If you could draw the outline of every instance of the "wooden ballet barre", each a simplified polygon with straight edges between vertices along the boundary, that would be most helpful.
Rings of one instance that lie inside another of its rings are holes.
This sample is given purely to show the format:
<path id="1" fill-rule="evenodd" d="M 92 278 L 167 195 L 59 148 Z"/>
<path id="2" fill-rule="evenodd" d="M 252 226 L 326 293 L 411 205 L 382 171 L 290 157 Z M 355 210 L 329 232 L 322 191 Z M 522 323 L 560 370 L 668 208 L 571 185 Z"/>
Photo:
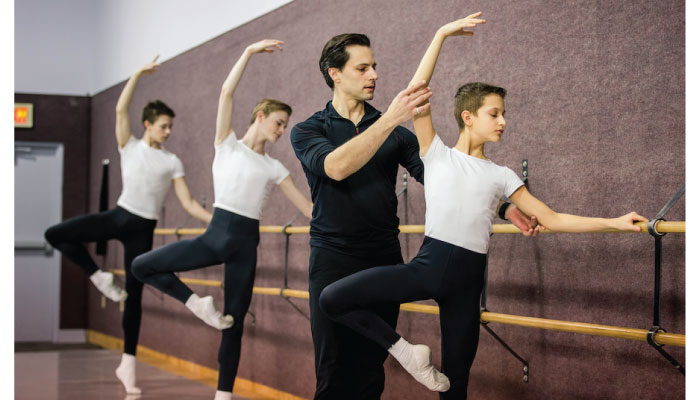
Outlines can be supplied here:
<path id="1" fill-rule="evenodd" d="M 656 226 L 658 233 L 685 233 L 685 221 L 659 221 Z M 514 224 L 493 224 L 493 234 L 520 234 L 521 232 Z M 399 227 L 400 233 L 424 233 L 425 227 L 424 225 L 400 225 Z M 639 222 L 634 225 L 641 226 L 641 233 L 647 233 L 647 224 L 645 223 Z M 600 231 L 597 233 L 624 233 L 619 231 Z M 558 233 L 547 229 L 540 232 L 544 233 Z M 626 233 L 635 233 L 633 232 L 623 232 Z"/>
<path id="2" fill-rule="evenodd" d="M 156 228 L 154 231 L 154 235 L 200 235 L 204 233 L 207 228 Z"/>
<path id="3" fill-rule="evenodd" d="M 485 322 L 493 322 L 528 327 L 584 334 L 642 341 L 646 341 L 648 331 L 643 329 L 628 328 L 595 324 L 554 320 L 540 318 L 521 316 L 503 314 L 488 312 L 481 312 L 481 320 Z M 672 333 L 660 332 L 654 336 L 654 341 L 660 345 L 666 344 L 676 346 L 685 347 L 685 335 Z"/>
<path id="4" fill-rule="evenodd" d="M 486 311 L 481 313 L 481 320 L 488 323 L 492 322 L 525 327 L 559 331 L 642 341 L 646 341 L 647 330 L 576 322 L 564 321 L 496 313 Z M 253 287 L 253 294 L 272 295 L 293 298 L 309 299 L 308 291 L 267 287 Z M 653 339 L 660 345 L 669 345 L 685 347 L 685 335 L 665 332 L 658 332 Z M 439 306 L 411 303 L 402 303 L 399 308 L 404 311 L 439 315 Z M 221 281 L 206 280 L 189 278 L 180 278 L 183 283 L 213 287 L 221 287 Z M 123 270 L 114 269 L 110 271 L 117 275 L 126 275 Z"/>
<path id="5" fill-rule="evenodd" d="M 685 221 L 660 221 L 656 224 L 656 228 L 659 233 L 685 233 Z M 493 234 L 510 233 L 522 233 L 514 224 L 493 224 Z M 634 225 L 641 227 L 641 231 L 637 233 L 648 233 L 647 223 L 639 222 Z M 634 232 L 608 231 L 598 231 L 594 233 L 636 233 Z M 541 231 L 541 233 L 558 233 L 558 232 L 547 229 Z"/>
<path id="6" fill-rule="evenodd" d="M 205 233 L 205 228 L 158 228 L 154 230 L 154 235 L 199 235 Z M 659 221 L 656 226 L 659 233 L 685 233 L 685 221 Z M 518 234 L 522 232 L 512 224 L 493 224 L 493 233 L 498 234 Z M 425 225 L 400 225 L 399 228 L 400 233 L 411 234 L 424 233 Z M 289 234 L 309 234 L 310 226 L 288 226 L 286 232 Z M 283 226 L 260 226 L 260 233 L 282 233 L 284 228 Z M 641 227 L 641 233 L 647 233 L 647 227 L 646 223 L 638 223 L 634 224 Z M 624 233 L 617 231 L 608 232 L 606 231 L 599 231 L 599 233 Z M 550 230 L 543 230 L 542 233 L 558 233 Z M 635 233 L 633 232 L 623 232 L 626 233 Z"/>
<path id="7" fill-rule="evenodd" d="M 309 295 L 307 291 L 292 289 L 287 289 L 264 287 L 253 287 L 253 294 L 272 295 L 280 295 L 284 297 L 291 297 L 296 298 L 309 299 Z M 223 283 L 220 281 L 189 278 L 180 277 L 179 279 L 184 283 L 187 284 L 221 288 Z M 112 274 L 124 276 L 126 271 L 120 269 L 111 269 Z"/>
<path id="8" fill-rule="evenodd" d="M 273 288 L 267 287 L 253 287 L 253 294 L 272 295 L 277 295 L 285 297 L 291 297 L 296 298 L 309 299 L 309 295 L 307 291 L 304 291 L 292 289 Z"/>
<path id="9" fill-rule="evenodd" d="M 502 314 L 485 311 L 481 313 L 481 320 L 484 322 L 493 322 L 526 327 L 560 331 L 618 338 L 642 341 L 646 341 L 647 330 L 586 323 L 563 321 L 531 317 Z M 655 341 L 659 344 L 664 344 L 685 347 L 685 335 L 670 333 L 660 332 L 655 335 Z M 412 312 L 435 314 L 439 315 L 439 307 L 435 306 L 411 303 L 405 303 L 401 305 L 401 310 Z"/>

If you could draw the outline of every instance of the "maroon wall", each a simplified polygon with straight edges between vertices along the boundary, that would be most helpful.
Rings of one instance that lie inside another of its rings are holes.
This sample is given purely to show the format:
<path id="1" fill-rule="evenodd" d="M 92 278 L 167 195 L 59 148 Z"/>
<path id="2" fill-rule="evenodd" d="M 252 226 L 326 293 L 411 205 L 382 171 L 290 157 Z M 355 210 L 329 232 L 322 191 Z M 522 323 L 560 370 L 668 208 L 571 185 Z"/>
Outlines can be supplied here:
<path id="1" fill-rule="evenodd" d="M 446 43 L 431 85 L 435 127 L 449 145 L 456 142 L 456 127 L 451 112 L 451 98 L 458 85 L 476 79 L 507 87 L 508 126 L 501 144 L 486 146 L 489 158 L 520 173 L 520 161 L 530 160 L 530 190 L 557 211 L 611 217 L 634 210 L 651 218 L 685 182 L 684 2 L 677 0 L 663 3 L 632 0 L 617 2 L 563 1 L 554 6 L 542 1 L 439 1 L 328 2 L 298 0 L 164 63 L 157 74 L 141 79 L 132 107 L 132 128 L 139 133 L 138 110 L 148 99 L 162 98 L 177 112 L 174 132 L 166 147 L 182 157 L 192 194 L 212 204 L 211 168 L 216 107 L 221 83 L 247 44 L 268 37 L 286 41 L 284 53 L 254 56 L 235 95 L 234 128 L 243 134 L 253 105 L 262 97 L 278 98 L 293 105 L 292 126 L 323 107 L 332 96 L 316 67 L 322 46 L 334 34 L 353 31 L 369 34 L 380 74 L 374 106 L 384 110 L 395 94 L 406 86 L 437 27 L 479 9 L 488 21 L 473 38 L 452 38 Z M 494 312 L 649 329 L 652 323 L 653 238 L 639 234 L 556 234 L 530 239 L 515 235 L 495 235 L 491 247 L 488 308 Z M 470 394 L 477 399 L 549 399 L 684 398 L 684 378 L 645 343 L 492 324 L 492 328 L 531 364 L 531 383 L 521 382 L 521 365 L 484 331 L 472 373 Z M 239 376 L 310 399 L 314 391 L 313 353 L 308 322 L 281 298 L 255 295 L 251 307 L 257 322 L 248 316 Z M 215 368 L 219 334 L 193 317 L 181 304 L 149 288 L 145 295 L 141 345 Z M 664 272 L 661 323 L 670 332 L 685 333 L 685 235 L 664 237 Z M 99 195 L 99 162 L 102 158 L 119 159 L 113 135 L 114 109 L 122 84 L 95 95 L 92 102 L 90 208 L 96 211 Z M 280 234 L 262 234 L 256 286 L 281 286 L 285 239 Z M 437 316 L 401 313 L 398 330 L 411 341 L 430 344 L 439 363 L 439 325 Z M 434 399 L 391 360 L 387 362 L 386 399 Z M 290 250 L 290 288 L 307 289 L 308 235 L 292 236 Z M 111 304 L 102 310 L 94 289 L 90 301 L 90 328 L 121 337 L 118 306 Z M 408 208 L 400 201 L 401 223 L 424 223 L 423 187 L 409 178 Z M 282 225 L 296 214 L 294 208 L 275 190 L 263 213 L 262 225 Z M 308 194 L 305 178 L 287 139 L 267 149 L 289 168 L 295 181 Z M 203 226 L 183 211 L 171 193 L 160 227 Z M 421 238 L 417 235 L 402 238 L 407 259 L 416 254 Z M 219 266 L 181 275 L 219 280 L 222 272 Z M 111 206 L 121 190 L 119 170 L 111 169 Z M 667 214 L 668 220 L 685 220 L 684 199 Z M 109 266 L 121 266 L 121 250 L 112 244 Z M 199 294 L 213 294 L 220 304 L 224 300 L 220 289 L 196 287 Z M 673 356 L 685 362 L 684 348 L 666 347 Z M 172 241 L 173 237 L 158 237 L 156 247 Z M 304 300 L 292 300 L 307 313 L 309 307 Z M 302 216 L 294 224 L 309 224 Z"/>
<path id="2" fill-rule="evenodd" d="M 64 153 L 62 215 L 64 219 L 87 213 L 88 196 L 87 191 L 89 172 L 99 173 L 99 165 L 88 169 L 90 147 L 89 138 L 90 116 L 90 98 L 82 96 L 70 96 L 48 95 L 15 93 L 15 102 L 33 103 L 34 107 L 34 128 L 15 128 L 15 141 L 57 142 L 64 144 Z M 66 257 L 61 257 L 61 290 L 60 329 L 86 329 L 87 304 L 85 299 L 87 279 L 82 271 Z"/>

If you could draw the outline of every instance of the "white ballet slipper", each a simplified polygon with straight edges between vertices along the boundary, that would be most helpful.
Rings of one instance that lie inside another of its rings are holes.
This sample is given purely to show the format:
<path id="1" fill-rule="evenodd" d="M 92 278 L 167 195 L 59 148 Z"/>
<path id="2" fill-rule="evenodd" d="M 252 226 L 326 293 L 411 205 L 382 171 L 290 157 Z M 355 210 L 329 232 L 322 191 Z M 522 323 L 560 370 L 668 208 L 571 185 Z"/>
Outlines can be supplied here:
<path id="1" fill-rule="evenodd" d="M 208 296 L 201 298 L 197 294 L 192 294 L 185 304 L 187 308 L 191 310 L 195 315 L 209 325 L 217 329 L 221 330 L 229 328 L 232 326 L 234 321 L 232 315 L 222 315 L 222 313 L 217 310 L 212 296 Z"/>
<path id="2" fill-rule="evenodd" d="M 123 354 L 121 362 L 115 371 L 116 375 L 123 385 L 128 395 L 141 395 L 141 389 L 136 386 L 136 371 L 135 373 L 136 361 L 135 356 L 128 354 Z"/>
<path id="3" fill-rule="evenodd" d="M 101 271 L 98 270 L 90 276 L 90 280 L 103 295 L 113 301 L 118 302 L 126 300 L 127 296 L 127 292 L 114 284 L 114 276 L 111 272 Z"/>
<path id="4" fill-rule="evenodd" d="M 429 347 L 421 344 L 413 345 L 401 338 L 388 351 L 402 366 L 408 372 L 419 382 L 432 391 L 444 392 L 450 389 L 449 379 L 432 365 L 431 360 L 431 351 Z"/>

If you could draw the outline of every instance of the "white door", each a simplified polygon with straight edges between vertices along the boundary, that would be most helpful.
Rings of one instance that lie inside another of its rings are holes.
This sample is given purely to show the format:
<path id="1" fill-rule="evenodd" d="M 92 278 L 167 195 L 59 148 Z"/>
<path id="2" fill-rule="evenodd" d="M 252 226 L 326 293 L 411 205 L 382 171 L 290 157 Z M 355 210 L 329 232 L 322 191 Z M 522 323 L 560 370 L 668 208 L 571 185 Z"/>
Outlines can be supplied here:
<path id="1" fill-rule="evenodd" d="M 55 143 L 25 142 L 15 142 L 14 171 L 14 212 L 15 267 L 14 330 L 16 342 L 38 341 L 45 342 L 53 342 L 58 337 L 60 301 L 60 254 L 57 250 L 46 252 L 44 232 L 48 227 L 61 221 L 62 207 L 63 145 Z"/>

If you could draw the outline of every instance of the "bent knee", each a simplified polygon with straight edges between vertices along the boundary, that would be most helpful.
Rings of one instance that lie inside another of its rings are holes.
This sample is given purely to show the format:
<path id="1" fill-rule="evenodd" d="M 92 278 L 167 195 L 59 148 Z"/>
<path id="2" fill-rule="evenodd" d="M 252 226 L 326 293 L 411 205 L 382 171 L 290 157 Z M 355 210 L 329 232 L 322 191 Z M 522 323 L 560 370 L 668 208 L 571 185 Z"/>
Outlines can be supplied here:
<path id="1" fill-rule="evenodd" d="M 44 236 L 47 242 L 53 246 L 56 247 L 57 244 L 60 243 L 60 230 L 56 227 L 58 226 L 51 226 L 45 231 Z"/>
<path id="2" fill-rule="evenodd" d="M 340 295 L 338 290 L 332 284 L 323 289 L 319 297 L 319 307 L 324 314 L 331 318 L 333 318 L 343 314 L 342 299 Z"/>
<path id="3" fill-rule="evenodd" d="M 143 254 L 136 257 L 132 262 L 131 267 L 131 271 L 134 276 L 139 280 L 143 282 L 151 275 L 147 254 Z"/>

